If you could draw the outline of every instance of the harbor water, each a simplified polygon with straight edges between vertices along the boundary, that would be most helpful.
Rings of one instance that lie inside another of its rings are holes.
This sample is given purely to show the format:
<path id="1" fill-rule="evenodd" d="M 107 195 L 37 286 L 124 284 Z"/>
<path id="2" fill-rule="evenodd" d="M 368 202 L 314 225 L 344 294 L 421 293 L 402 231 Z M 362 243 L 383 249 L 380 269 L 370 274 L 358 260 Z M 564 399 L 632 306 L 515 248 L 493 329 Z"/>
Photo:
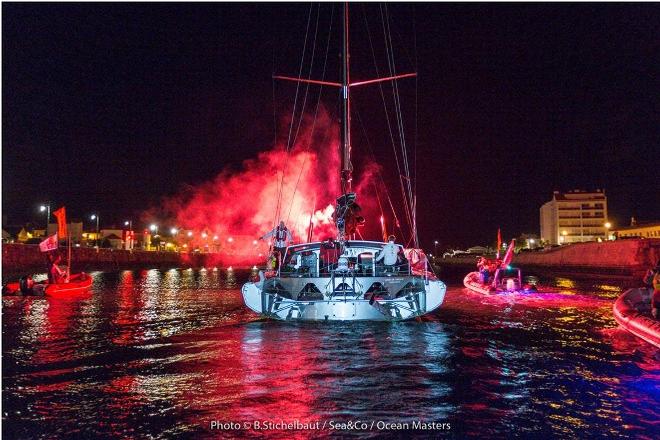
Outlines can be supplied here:
<path id="1" fill-rule="evenodd" d="M 657 438 L 660 426 L 660 351 L 618 328 L 612 316 L 612 302 L 633 280 L 550 278 L 540 280 L 556 288 L 554 293 L 490 296 L 467 292 L 458 279 L 448 281 L 447 299 L 441 308 L 424 319 L 395 323 L 287 323 L 260 319 L 243 306 L 240 288 L 251 272 L 220 269 L 95 272 L 92 293 L 74 298 L 3 297 L 2 318 L 2 434 L 7 439 L 58 438 L 224 438 L 247 437 L 298 438 L 334 436 L 377 437 L 436 437 Z"/>

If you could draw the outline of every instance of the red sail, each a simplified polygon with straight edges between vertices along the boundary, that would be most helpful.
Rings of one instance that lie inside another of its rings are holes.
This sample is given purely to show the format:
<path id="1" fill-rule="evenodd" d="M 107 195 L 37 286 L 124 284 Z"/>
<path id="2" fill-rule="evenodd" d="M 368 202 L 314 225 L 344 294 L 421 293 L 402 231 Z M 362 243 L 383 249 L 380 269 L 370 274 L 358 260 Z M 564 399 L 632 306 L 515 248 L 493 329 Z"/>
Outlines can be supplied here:
<path id="1" fill-rule="evenodd" d="M 53 212 L 53 214 L 57 219 L 58 226 L 58 230 L 57 235 L 62 238 L 67 237 L 67 233 L 66 212 L 65 207 L 61 207 L 61 208 Z"/>

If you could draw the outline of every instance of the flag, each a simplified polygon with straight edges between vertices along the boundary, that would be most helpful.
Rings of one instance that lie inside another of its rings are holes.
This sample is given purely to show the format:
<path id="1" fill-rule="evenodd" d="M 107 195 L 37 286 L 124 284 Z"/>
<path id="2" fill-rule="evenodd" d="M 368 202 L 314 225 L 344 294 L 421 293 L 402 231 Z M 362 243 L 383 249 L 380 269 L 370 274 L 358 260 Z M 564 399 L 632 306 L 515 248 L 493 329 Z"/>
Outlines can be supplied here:
<path id="1" fill-rule="evenodd" d="M 500 228 L 498 228 L 497 239 L 497 245 L 496 258 L 499 258 L 502 245 L 501 232 Z"/>
<path id="2" fill-rule="evenodd" d="M 66 212 L 65 207 L 61 207 L 61 208 L 53 212 L 53 215 L 57 218 L 58 228 L 57 234 L 60 237 L 65 238 L 67 237 L 67 233 Z"/>
<path id="3" fill-rule="evenodd" d="M 47 238 L 40 243 L 39 246 L 41 252 L 47 252 L 58 249 L 58 235 L 57 233 Z"/>
<path id="4" fill-rule="evenodd" d="M 502 262 L 502 266 L 505 267 L 511 263 L 513 257 L 513 253 L 515 246 L 515 239 L 513 239 L 510 244 L 509 246 Z"/>

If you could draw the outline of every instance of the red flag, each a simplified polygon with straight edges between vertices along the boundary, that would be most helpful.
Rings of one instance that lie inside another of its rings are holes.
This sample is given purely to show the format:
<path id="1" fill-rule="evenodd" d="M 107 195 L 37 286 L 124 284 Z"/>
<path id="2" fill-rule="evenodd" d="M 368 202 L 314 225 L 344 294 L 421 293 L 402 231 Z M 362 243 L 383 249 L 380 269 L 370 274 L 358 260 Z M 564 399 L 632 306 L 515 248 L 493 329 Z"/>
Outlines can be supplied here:
<path id="1" fill-rule="evenodd" d="M 61 237 L 67 237 L 67 231 L 66 214 L 65 207 L 61 207 L 61 208 L 53 212 L 53 215 L 57 218 L 58 226 L 58 230 L 57 234 Z"/>
<path id="2" fill-rule="evenodd" d="M 501 232 L 500 228 L 498 228 L 497 239 L 497 247 L 496 258 L 499 258 L 500 254 L 501 247 L 502 245 Z"/>
<path id="3" fill-rule="evenodd" d="M 41 252 L 47 252 L 58 249 L 58 235 L 57 233 L 47 238 L 40 243 L 39 246 Z"/>
<path id="4" fill-rule="evenodd" d="M 515 239 L 513 239 L 510 244 L 509 246 L 502 262 L 502 266 L 507 266 L 512 261 L 514 248 L 515 248 Z"/>

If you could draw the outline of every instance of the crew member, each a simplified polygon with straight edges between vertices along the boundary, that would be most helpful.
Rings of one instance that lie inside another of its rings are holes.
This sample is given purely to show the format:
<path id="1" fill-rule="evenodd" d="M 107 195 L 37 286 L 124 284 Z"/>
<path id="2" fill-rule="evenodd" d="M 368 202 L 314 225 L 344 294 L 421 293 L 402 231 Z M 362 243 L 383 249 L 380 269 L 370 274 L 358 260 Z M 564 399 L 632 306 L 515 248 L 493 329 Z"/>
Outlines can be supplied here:
<path id="1" fill-rule="evenodd" d="M 278 260 L 281 260 L 284 256 L 285 251 L 287 247 L 292 241 L 292 236 L 289 230 L 285 225 L 283 221 L 280 221 L 278 225 L 273 229 L 259 238 L 261 240 L 272 237 L 274 238 L 273 250 L 278 254 Z"/>
<path id="2" fill-rule="evenodd" d="M 652 314 L 655 319 L 660 319 L 660 259 L 654 268 L 648 270 L 644 278 L 644 283 L 652 289 L 651 306 L 651 310 Z"/>
<path id="3" fill-rule="evenodd" d="M 66 282 L 66 272 L 60 269 L 58 265 L 61 261 L 61 255 L 48 254 L 48 277 L 49 283 L 53 284 L 57 284 Z"/>
<path id="4" fill-rule="evenodd" d="M 383 264 L 388 268 L 394 268 L 397 263 L 398 259 L 399 247 L 395 243 L 395 236 L 391 234 L 388 238 L 388 242 L 383 248 L 376 258 L 376 262 L 383 260 Z"/>

